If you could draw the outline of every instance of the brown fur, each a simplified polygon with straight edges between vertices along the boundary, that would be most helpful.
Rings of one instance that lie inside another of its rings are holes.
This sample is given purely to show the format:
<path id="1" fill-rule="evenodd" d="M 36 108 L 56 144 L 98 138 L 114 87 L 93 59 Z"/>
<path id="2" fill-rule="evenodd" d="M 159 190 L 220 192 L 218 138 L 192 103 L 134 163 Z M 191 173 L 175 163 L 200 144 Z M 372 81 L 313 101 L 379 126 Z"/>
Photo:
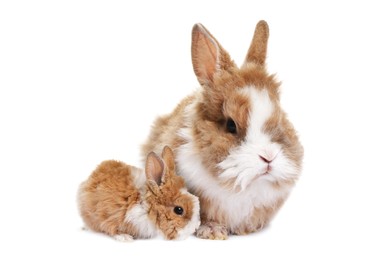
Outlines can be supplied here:
<path id="1" fill-rule="evenodd" d="M 118 161 L 105 161 L 100 164 L 87 181 L 82 184 L 80 188 L 79 202 L 80 212 L 85 224 L 92 230 L 106 233 L 111 236 L 124 233 L 131 234 L 136 236 L 136 230 L 131 224 L 124 221 L 126 213 L 132 206 L 140 201 L 140 193 L 134 186 L 131 172 L 138 170 Z"/>
<path id="2" fill-rule="evenodd" d="M 80 186 L 79 195 L 79 205 L 80 213 L 86 225 L 91 229 L 98 232 L 102 232 L 112 236 L 123 234 L 128 234 L 136 238 L 146 236 L 139 233 L 139 229 L 133 223 L 129 223 L 125 218 L 128 211 L 137 204 L 146 206 L 146 211 L 151 222 L 160 229 L 167 239 L 175 239 L 179 231 L 184 228 L 194 214 L 194 203 L 193 198 L 186 194 L 183 194 L 181 190 L 186 188 L 183 178 L 175 174 L 175 167 L 173 153 L 167 146 L 163 151 L 163 161 L 153 153 L 150 153 L 146 161 L 146 181 L 145 186 L 140 189 L 136 187 L 135 175 L 145 174 L 141 170 L 118 161 L 106 161 L 102 162 L 86 181 Z M 180 217 L 174 213 L 173 208 L 178 205 L 183 208 L 184 212 Z"/>
<path id="3" fill-rule="evenodd" d="M 160 117 L 155 121 L 149 136 L 148 138 L 149 142 L 145 143 L 142 148 L 142 153 L 144 157 L 151 151 L 162 151 L 163 147 L 167 144 L 171 144 L 170 147 L 174 149 L 180 145 L 183 144 L 183 140 L 172 134 L 184 126 L 184 120 L 183 116 L 185 108 L 194 101 L 194 96 L 191 96 L 184 99 L 176 108 L 170 115 Z"/>
<path id="4" fill-rule="evenodd" d="M 267 46 L 269 35 L 269 31 L 268 24 L 264 21 L 260 21 L 257 25 L 255 30 L 254 37 L 253 39 L 247 55 L 246 58 L 246 63 L 252 62 L 255 63 L 259 64 L 260 66 L 264 66 L 266 57 L 267 50 Z"/>
<path id="5" fill-rule="evenodd" d="M 221 170 L 216 166 L 227 157 L 231 148 L 238 147 L 245 137 L 248 124 L 248 118 L 249 104 L 247 98 L 240 93 L 240 89 L 247 86 L 252 86 L 260 90 L 266 89 L 275 108 L 271 117 L 266 123 L 263 130 L 272 137 L 272 141 L 281 145 L 286 156 L 293 161 L 298 170 L 302 165 L 303 150 L 293 126 L 288 120 L 285 112 L 280 108 L 279 93 L 279 85 L 274 76 L 267 73 L 265 66 L 265 62 L 269 30 L 266 22 L 261 21 L 257 24 L 254 36 L 243 66 L 239 69 L 231 59 L 229 55 L 209 32 L 201 25 L 195 25 L 193 29 L 192 56 L 194 71 L 203 87 L 201 91 L 183 100 L 171 114 L 157 119 L 147 142 L 143 147 L 144 155 L 150 150 L 158 150 L 166 144 L 176 149 L 187 142 L 178 133 L 181 128 L 188 127 L 186 111 L 192 105 L 194 110 L 190 117 L 190 127 L 197 154 L 201 157 L 203 165 L 220 184 L 228 189 L 232 189 L 233 181 L 222 182 L 217 178 Z M 248 221 L 238 226 L 229 225 L 229 217 L 220 209 L 218 205 L 200 191 L 196 189 L 191 191 L 200 198 L 202 223 L 203 227 L 198 233 L 199 236 L 214 239 L 224 238 L 224 229 L 220 229 L 220 225 L 226 226 L 229 233 L 244 234 L 255 231 L 266 225 L 282 205 L 285 198 L 269 206 L 254 209 Z M 229 118 L 233 119 L 237 126 L 237 134 L 233 135 L 227 132 L 225 128 L 226 122 Z M 295 179 L 275 182 L 273 185 L 275 190 L 294 185 Z M 219 230 L 211 230 L 214 225 Z M 218 236 L 213 235 L 212 232 L 218 232 Z"/>

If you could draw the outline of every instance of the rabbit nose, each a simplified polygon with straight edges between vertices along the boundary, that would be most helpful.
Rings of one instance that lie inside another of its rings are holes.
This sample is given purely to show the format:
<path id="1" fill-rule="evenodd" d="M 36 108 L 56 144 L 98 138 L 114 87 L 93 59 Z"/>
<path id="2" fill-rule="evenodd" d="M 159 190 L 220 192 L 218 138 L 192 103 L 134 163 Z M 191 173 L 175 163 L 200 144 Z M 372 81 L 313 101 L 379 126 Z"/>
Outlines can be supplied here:
<path id="1" fill-rule="evenodd" d="M 269 157 L 265 157 L 261 155 L 259 155 L 259 158 L 263 161 L 268 164 L 272 162 L 273 161 L 273 157 L 272 159 L 269 159 Z"/>

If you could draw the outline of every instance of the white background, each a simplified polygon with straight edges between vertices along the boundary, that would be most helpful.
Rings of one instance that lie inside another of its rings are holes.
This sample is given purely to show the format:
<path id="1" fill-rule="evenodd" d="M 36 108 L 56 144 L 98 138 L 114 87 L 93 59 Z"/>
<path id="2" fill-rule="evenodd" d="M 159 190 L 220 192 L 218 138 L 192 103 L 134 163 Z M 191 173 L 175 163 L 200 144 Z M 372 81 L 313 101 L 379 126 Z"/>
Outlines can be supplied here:
<path id="1" fill-rule="evenodd" d="M 306 1 L 167 1 L 23 1 L 0 2 L 0 217 L 1 259 L 180 259 L 245 259 L 354 259 L 389 259 L 390 219 L 389 121 L 390 17 L 387 1 Z M 232 237 L 227 241 L 205 241 L 192 237 L 182 242 L 168 242 L 156 239 L 123 244 L 97 234 L 81 231 L 82 223 L 77 211 L 76 198 L 77 187 L 101 160 L 114 158 L 139 166 L 139 148 L 146 138 L 155 116 L 170 112 L 180 100 L 199 86 L 192 70 L 190 52 L 191 30 L 194 23 L 201 22 L 211 31 L 238 64 L 242 64 L 256 24 L 261 19 L 267 20 L 270 27 L 268 67 L 282 82 L 282 103 L 299 133 L 305 149 L 305 162 L 302 177 L 285 205 L 269 227 L 262 232 L 242 237 Z"/>

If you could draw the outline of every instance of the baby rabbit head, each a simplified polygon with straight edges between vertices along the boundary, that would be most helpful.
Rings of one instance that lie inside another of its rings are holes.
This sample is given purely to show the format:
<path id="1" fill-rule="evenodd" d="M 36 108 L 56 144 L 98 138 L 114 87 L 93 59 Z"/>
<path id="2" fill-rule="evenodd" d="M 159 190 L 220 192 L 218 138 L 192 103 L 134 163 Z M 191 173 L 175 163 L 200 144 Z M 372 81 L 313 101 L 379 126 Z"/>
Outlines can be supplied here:
<path id="1" fill-rule="evenodd" d="M 161 232 L 166 239 L 183 239 L 194 233 L 200 224 L 199 210 L 199 202 L 198 198 L 187 191 L 184 180 L 181 176 L 176 175 L 175 170 L 174 156 L 172 150 L 166 146 L 163 150 L 162 155 L 162 159 L 153 152 L 149 153 L 146 160 L 146 166 L 145 171 L 147 179 L 147 183 L 146 200 L 150 207 L 148 213 L 151 220 Z"/>

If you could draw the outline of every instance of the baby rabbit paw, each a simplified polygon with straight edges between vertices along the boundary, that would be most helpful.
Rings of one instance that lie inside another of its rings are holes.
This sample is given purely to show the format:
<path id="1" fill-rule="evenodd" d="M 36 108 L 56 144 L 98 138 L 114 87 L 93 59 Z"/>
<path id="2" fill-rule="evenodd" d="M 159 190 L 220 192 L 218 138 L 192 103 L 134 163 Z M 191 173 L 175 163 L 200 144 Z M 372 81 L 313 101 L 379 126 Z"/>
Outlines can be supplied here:
<path id="1" fill-rule="evenodd" d="M 196 234 L 197 237 L 202 239 L 221 240 L 226 240 L 228 237 L 228 232 L 227 228 L 223 225 L 215 222 L 205 222 L 207 223 L 202 223 L 202 225 L 197 229 Z"/>

